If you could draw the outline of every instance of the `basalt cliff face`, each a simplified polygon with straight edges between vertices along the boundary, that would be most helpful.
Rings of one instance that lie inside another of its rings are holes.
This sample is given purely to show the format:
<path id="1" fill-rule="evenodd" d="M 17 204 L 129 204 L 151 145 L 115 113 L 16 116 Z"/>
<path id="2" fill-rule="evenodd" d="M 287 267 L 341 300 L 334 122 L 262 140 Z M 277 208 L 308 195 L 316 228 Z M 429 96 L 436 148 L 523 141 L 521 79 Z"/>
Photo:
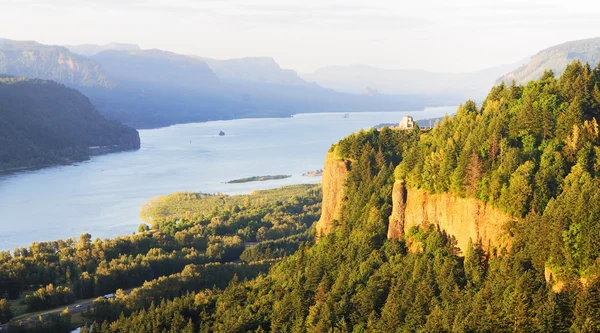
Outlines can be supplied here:
<path id="1" fill-rule="evenodd" d="M 392 214 L 389 219 L 388 238 L 399 238 L 412 227 L 433 225 L 450 235 L 456 238 L 458 246 L 464 253 L 468 247 L 469 241 L 480 242 L 484 249 L 489 250 L 495 248 L 507 247 L 510 243 L 504 227 L 509 222 L 515 219 L 497 208 L 493 207 L 474 198 L 462 198 L 452 193 L 431 194 L 423 190 L 406 187 L 402 181 L 395 181 L 392 197 L 393 201 L 393 207 Z"/>
<path id="2" fill-rule="evenodd" d="M 336 158 L 334 153 L 329 152 L 326 157 L 322 176 L 323 192 L 322 213 L 320 218 L 316 225 L 316 235 L 317 241 L 322 236 L 329 234 L 333 229 L 336 220 L 340 220 L 341 211 L 344 201 L 344 185 L 348 172 L 346 164 L 343 160 Z"/>
<path id="3" fill-rule="evenodd" d="M 389 222 L 387 237 L 399 239 L 413 227 L 433 225 L 448 234 L 456 238 L 458 247 L 465 253 L 470 239 L 473 243 L 480 242 L 485 250 L 505 247 L 509 246 L 509 238 L 505 231 L 504 225 L 515 219 L 498 209 L 473 198 L 463 198 L 451 193 L 431 194 L 423 190 L 406 187 L 402 181 L 397 180 L 394 185 L 392 193 L 393 207 Z M 322 215 L 316 226 L 316 235 L 317 239 L 332 232 L 336 221 L 340 220 L 345 194 L 344 184 L 348 173 L 346 162 L 335 157 L 333 153 L 327 153 L 323 174 L 323 194 Z"/>

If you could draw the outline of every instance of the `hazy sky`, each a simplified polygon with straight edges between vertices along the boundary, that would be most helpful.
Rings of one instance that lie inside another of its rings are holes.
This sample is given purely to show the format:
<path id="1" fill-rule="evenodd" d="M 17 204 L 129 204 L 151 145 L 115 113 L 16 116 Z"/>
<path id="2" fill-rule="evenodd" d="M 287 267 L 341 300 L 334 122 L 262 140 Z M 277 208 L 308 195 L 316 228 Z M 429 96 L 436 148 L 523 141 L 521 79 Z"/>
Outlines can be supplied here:
<path id="1" fill-rule="evenodd" d="M 308 0 L 299 1 L 275 0 L 52 0 L 0 0 L 0 37 L 22 40 L 34 40 L 49 44 L 105 43 L 114 41 L 136 43 L 143 48 L 154 48 L 218 58 L 253 56 L 271 56 L 283 67 L 306 73 L 323 66 L 341 64 L 368 64 L 384 68 L 423 69 L 434 71 L 468 71 L 515 62 L 544 48 L 566 41 L 600 36 L 600 2 L 591 0 L 551 0 L 535 1 L 471 0 L 358 1 Z"/>

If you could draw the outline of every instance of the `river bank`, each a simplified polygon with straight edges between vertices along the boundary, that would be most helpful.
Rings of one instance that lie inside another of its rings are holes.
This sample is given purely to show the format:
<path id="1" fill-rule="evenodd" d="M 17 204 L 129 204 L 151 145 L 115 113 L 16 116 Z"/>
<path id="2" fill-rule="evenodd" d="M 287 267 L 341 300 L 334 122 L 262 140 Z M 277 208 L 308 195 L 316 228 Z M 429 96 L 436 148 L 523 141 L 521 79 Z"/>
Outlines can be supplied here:
<path id="1" fill-rule="evenodd" d="M 9 250 L 35 242 L 76 237 L 83 233 L 89 233 L 95 238 L 111 238 L 136 231 L 141 221 L 138 215 L 142 206 L 151 198 L 179 191 L 234 194 L 247 193 L 257 190 L 296 184 L 320 183 L 321 177 L 302 177 L 309 170 L 323 169 L 323 159 L 331 144 L 362 128 L 367 129 L 378 123 L 396 122 L 407 114 L 419 119 L 449 114 L 455 111 L 454 107 L 443 109 L 438 108 L 420 112 L 354 113 L 345 119 L 339 114 L 300 114 L 290 118 L 260 118 L 178 125 L 154 130 L 140 130 L 141 149 L 95 156 L 89 160 L 71 165 L 59 165 L 32 171 L 18 172 L 0 175 L 0 250 Z M 288 178 L 259 182 L 227 184 L 229 180 L 247 177 L 249 174 L 292 175 Z M 215 135 L 220 129 L 228 134 L 222 137 Z"/>

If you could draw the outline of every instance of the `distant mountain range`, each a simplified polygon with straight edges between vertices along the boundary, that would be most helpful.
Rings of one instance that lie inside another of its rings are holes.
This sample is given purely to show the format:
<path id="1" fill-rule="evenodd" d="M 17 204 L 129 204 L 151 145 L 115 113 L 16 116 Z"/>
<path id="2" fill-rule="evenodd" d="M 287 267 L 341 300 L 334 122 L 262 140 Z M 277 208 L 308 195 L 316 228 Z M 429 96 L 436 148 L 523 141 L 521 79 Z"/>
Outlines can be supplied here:
<path id="1" fill-rule="evenodd" d="M 124 86 L 136 87 L 143 86 L 173 88 L 188 91 L 194 91 L 214 87 L 219 84 L 219 79 L 207 64 L 203 61 L 170 52 L 153 49 L 154 50 L 108 50 L 100 52 L 89 58 L 98 63 L 109 77 L 119 85 Z"/>
<path id="2" fill-rule="evenodd" d="M 463 99 L 483 99 L 491 87 L 499 77 L 521 65 L 523 61 L 518 63 L 496 67 L 469 73 L 440 73 L 417 70 L 406 70 L 384 69 L 366 65 L 332 66 L 319 69 L 312 73 L 301 75 L 305 80 L 314 82 L 324 87 L 351 93 L 371 92 L 375 90 L 384 94 L 445 95 L 454 98 L 457 104 Z"/>
<path id="3" fill-rule="evenodd" d="M 242 58 L 225 60 L 219 60 L 193 56 L 195 58 L 205 61 L 217 76 L 223 81 L 244 81 L 295 86 L 306 86 L 310 84 L 301 78 L 295 71 L 287 69 L 283 69 L 277 64 L 273 58 L 265 57 Z"/>
<path id="4" fill-rule="evenodd" d="M 335 66 L 319 69 L 313 73 L 300 75 L 293 70 L 283 69 L 271 58 L 261 57 L 220 60 L 197 56 L 183 55 L 161 50 L 143 50 L 136 44 L 123 44 L 55 46 L 45 45 L 30 41 L 15 41 L 0 38 L 0 74 L 54 80 L 83 92 L 106 117 L 140 128 L 158 127 L 181 123 L 249 117 L 279 117 L 301 112 L 348 111 L 382 111 L 415 110 L 425 107 L 457 104 L 466 99 L 483 100 L 492 85 L 502 80 L 516 80 L 520 83 L 539 76 L 548 67 L 558 74 L 573 58 L 596 63 L 599 59 L 600 39 L 571 42 L 544 50 L 530 60 L 470 73 L 441 73 L 413 70 L 388 70 L 365 65 Z"/>
<path id="5" fill-rule="evenodd" d="M 16 41 L 5 39 L 0 39 L 0 74 L 22 77 L 48 79 L 72 86 L 85 87 L 101 87 L 110 88 L 114 87 L 114 83 L 107 77 L 98 63 L 83 56 L 78 55 L 71 52 L 66 48 L 61 46 L 52 46 L 40 44 L 32 41 Z"/>
<path id="6" fill-rule="evenodd" d="M 0 73 L 23 77 L 55 80 L 85 93 L 104 115 L 139 128 L 158 127 L 181 123 L 249 117 L 274 117 L 289 116 L 298 112 L 349 111 L 377 111 L 418 110 L 427 106 L 444 105 L 455 102 L 444 95 L 419 95 L 413 94 L 395 95 L 383 93 L 371 96 L 339 92 L 305 81 L 292 70 L 282 69 L 272 58 L 249 58 L 222 60 L 182 55 L 160 50 L 142 50 L 134 44 L 81 45 L 65 47 L 45 45 L 34 42 L 3 40 L 0 44 Z"/>
<path id="7" fill-rule="evenodd" d="M 140 148 L 139 134 L 136 130 L 114 121 L 107 120 L 95 109 L 86 96 L 77 91 L 51 81 L 0 76 L 0 171 L 13 168 L 34 167 L 85 160 L 89 155 L 124 150 Z"/>
<path id="8" fill-rule="evenodd" d="M 92 56 L 104 51 L 110 50 L 129 51 L 134 51 L 141 50 L 140 46 L 136 44 L 118 43 L 111 43 L 102 45 L 92 44 L 68 45 L 65 45 L 65 47 L 75 54 L 86 56 Z"/>
<path id="9" fill-rule="evenodd" d="M 480 100 L 484 99 L 490 87 L 503 81 L 508 84 L 514 80 L 517 84 L 525 84 L 530 81 L 539 79 L 545 70 L 553 70 L 556 76 L 560 75 L 569 63 L 575 60 L 589 63 L 594 68 L 600 61 L 600 38 L 594 38 L 568 42 L 545 49 L 526 60 L 504 66 L 500 66 L 469 73 L 442 73 L 414 70 L 397 70 L 383 69 L 366 65 L 332 66 L 319 69 L 312 73 L 300 75 L 306 80 L 314 82 L 324 87 L 351 93 L 369 93 L 376 91 L 385 94 L 410 94 L 435 96 L 446 95 L 451 100 L 458 97 L 459 100 L 470 99 Z"/>
<path id="10" fill-rule="evenodd" d="M 587 62 L 594 68 L 600 61 L 600 38 L 587 39 L 572 41 L 551 47 L 541 51 L 532 57 L 528 62 L 498 79 L 497 83 L 504 82 L 508 84 L 514 80 L 518 84 L 523 84 L 540 78 L 545 70 L 553 70 L 556 76 L 561 74 L 568 64 L 575 60 L 579 60 L 583 62 Z"/>

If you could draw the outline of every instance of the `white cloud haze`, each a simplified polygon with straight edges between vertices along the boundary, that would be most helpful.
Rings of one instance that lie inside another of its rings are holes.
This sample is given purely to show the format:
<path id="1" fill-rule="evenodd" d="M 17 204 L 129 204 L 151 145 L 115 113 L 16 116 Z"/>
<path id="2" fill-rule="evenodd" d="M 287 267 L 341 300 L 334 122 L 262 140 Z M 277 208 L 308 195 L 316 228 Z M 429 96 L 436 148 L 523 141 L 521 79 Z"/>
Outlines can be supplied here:
<path id="1" fill-rule="evenodd" d="M 412 1 L 344 1 L 322 0 L 287 1 L 259 0 L 250 1 L 232 0 L 132 0 L 0 0 L 0 37 L 21 40 L 34 40 L 49 44 L 70 44 L 122 42 L 137 43 L 143 48 L 157 48 L 182 53 L 218 58 L 253 56 L 272 56 L 284 67 L 307 73 L 321 66 L 363 63 L 385 68 L 410 69 L 424 69 L 434 71 L 472 71 L 492 66 L 515 62 L 544 48 L 570 40 L 600 37 L 600 2 L 582 0 L 566 1 L 492 1 L 473 0 L 451 1 L 438 0 Z"/>

